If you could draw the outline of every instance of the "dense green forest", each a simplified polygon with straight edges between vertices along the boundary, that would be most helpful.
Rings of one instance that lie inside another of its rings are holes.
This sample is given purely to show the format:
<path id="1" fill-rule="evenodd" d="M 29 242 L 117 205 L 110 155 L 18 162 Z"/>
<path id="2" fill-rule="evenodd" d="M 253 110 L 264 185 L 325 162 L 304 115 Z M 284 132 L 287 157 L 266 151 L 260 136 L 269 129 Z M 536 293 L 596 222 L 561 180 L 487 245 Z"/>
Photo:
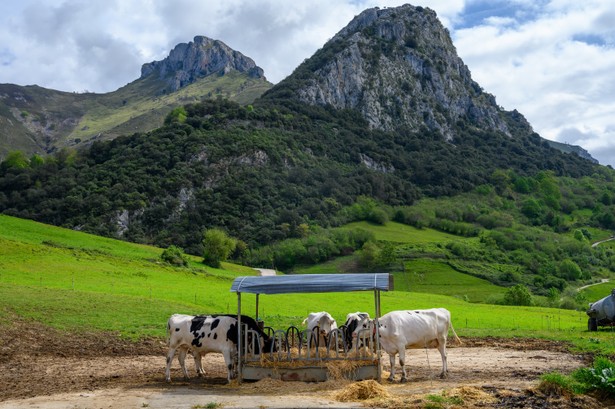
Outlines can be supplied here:
<path id="1" fill-rule="evenodd" d="M 354 219 L 344 210 L 365 196 L 387 208 L 399 208 L 391 217 L 405 223 L 423 223 L 411 206 L 423 197 L 447 197 L 477 190 L 491 192 L 483 196 L 504 203 L 485 215 L 481 203 L 474 204 L 476 210 L 437 216 L 442 230 L 469 223 L 471 232 L 511 224 L 519 218 L 529 225 L 545 225 L 554 231 L 563 228 L 561 219 L 578 209 L 591 209 L 595 214 L 590 223 L 601 228 L 613 228 L 612 170 L 553 149 L 536 134 L 508 136 L 474 129 L 470 122 L 458 121 L 458 137 L 449 142 L 436 132 L 384 132 L 371 130 L 357 113 L 292 103 L 277 106 L 267 99 L 246 107 L 221 99 L 179 107 L 168 116 L 163 127 L 151 132 L 123 136 L 107 142 L 98 141 L 80 151 L 64 149 L 52 156 L 28 158 L 15 151 L 0 165 L 0 212 L 103 235 L 162 246 L 177 245 L 194 254 L 202 254 L 203 229 L 218 227 L 252 248 L 302 235 L 306 226 L 334 227 Z M 514 129 L 516 115 L 508 113 L 509 128 Z M 510 207 L 520 206 L 519 215 L 509 213 Z"/>

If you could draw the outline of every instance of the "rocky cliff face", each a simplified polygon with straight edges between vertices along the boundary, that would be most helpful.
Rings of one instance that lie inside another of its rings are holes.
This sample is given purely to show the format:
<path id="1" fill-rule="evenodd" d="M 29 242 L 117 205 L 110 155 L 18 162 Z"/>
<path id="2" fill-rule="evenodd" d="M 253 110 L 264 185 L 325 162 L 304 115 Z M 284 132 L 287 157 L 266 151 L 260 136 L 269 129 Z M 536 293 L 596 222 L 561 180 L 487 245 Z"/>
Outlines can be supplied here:
<path id="1" fill-rule="evenodd" d="M 509 133 L 506 121 L 493 96 L 483 92 L 480 86 L 471 79 L 470 71 L 458 56 L 447 29 L 439 21 L 435 12 L 427 8 L 405 5 L 400 7 L 383 9 L 376 8 L 368 9 L 356 17 L 296 72 L 302 71 L 300 80 L 295 79 L 294 91 L 302 101 L 310 104 L 329 105 L 339 109 L 354 109 L 360 111 L 371 127 L 383 130 L 403 129 L 418 130 L 425 126 L 431 130 L 437 130 L 450 140 L 454 135 L 455 124 L 460 118 L 480 128 Z"/>
<path id="2" fill-rule="evenodd" d="M 265 79 L 263 70 L 250 58 L 245 56 L 241 53 L 230 48 L 221 41 L 211 39 L 204 36 L 196 36 L 193 42 L 178 44 L 164 60 L 143 64 L 141 71 L 141 79 L 156 74 L 160 79 L 165 79 L 169 87 L 169 91 L 173 92 L 201 78 L 214 74 L 223 75 L 233 70 L 247 74 L 252 78 L 261 78 Z"/>

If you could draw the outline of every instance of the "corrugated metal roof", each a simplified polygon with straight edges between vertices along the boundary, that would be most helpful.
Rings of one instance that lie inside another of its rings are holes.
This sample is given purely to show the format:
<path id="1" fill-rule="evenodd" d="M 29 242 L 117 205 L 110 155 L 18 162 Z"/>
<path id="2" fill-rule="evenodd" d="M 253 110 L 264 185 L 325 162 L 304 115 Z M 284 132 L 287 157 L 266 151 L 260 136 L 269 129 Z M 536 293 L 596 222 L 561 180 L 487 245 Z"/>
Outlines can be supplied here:
<path id="1" fill-rule="evenodd" d="M 334 292 L 344 292 L 378 290 L 386 291 L 393 290 L 393 277 L 387 273 L 381 273 L 373 274 L 311 274 L 267 276 L 249 276 L 237 277 L 233 282 L 231 288 L 231 292 L 262 294 L 305 293 Z"/>

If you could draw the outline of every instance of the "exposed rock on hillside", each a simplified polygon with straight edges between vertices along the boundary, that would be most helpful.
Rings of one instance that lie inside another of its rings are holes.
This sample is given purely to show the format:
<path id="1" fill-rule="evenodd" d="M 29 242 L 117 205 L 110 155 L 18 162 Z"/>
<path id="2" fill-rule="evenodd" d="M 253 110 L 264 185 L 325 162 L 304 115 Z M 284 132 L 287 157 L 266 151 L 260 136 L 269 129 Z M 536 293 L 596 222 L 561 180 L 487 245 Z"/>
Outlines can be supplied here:
<path id="1" fill-rule="evenodd" d="M 480 86 L 471 79 L 470 71 L 458 56 L 447 29 L 439 21 L 435 12 L 427 8 L 405 5 L 400 7 L 383 9 L 376 8 L 368 9 L 356 17 L 318 52 L 295 71 L 296 77 L 286 81 L 296 81 L 291 86 L 302 101 L 312 104 L 329 105 L 339 109 L 354 109 L 360 111 L 372 128 L 384 130 L 403 129 L 418 130 L 423 126 L 440 132 L 448 139 L 453 138 L 455 123 L 461 118 L 482 129 L 498 131 L 510 134 L 504 112 L 497 105 L 493 96 L 483 92 Z M 527 133 L 532 132 L 528 124 Z"/>
<path id="2" fill-rule="evenodd" d="M 174 92 L 181 88 L 194 82 L 198 79 L 214 74 L 224 75 L 233 70 L 246 74 L 252 78 L 265 78 L 263 70 L 250 58 L 245 56 L 241 53 L 230 48 L 220 40 L 213 40 L 204 36 L 196 36 L 193 42 L 178 44 L 164 60 L 143 64 L 141 71 L 141 79 L 155 74 L 161 79 L 165 79 L 169 87 L 168 91 Z"/>

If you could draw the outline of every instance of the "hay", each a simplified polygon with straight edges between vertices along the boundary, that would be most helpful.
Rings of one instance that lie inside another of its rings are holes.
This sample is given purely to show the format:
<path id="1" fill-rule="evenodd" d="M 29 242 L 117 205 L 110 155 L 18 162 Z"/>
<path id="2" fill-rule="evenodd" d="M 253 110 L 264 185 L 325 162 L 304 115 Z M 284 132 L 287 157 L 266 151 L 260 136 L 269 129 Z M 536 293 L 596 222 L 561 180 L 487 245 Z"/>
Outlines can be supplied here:
<path id="1" fill-rule="evenodd" d="M 464 402 L 471 402 L 474 404 L 483 405 L 495 403 L 499 400 L 498 399 L 481 389 L 476 387 L 468 386 L 461 386 L 463 387 L 452 388 L 448 393 L 448 395 L 453 396 L 458 396 L 462 398 Z"/>
<path id="2" fill-rule="evenodd" d="M 377 382 L 373 380 L 366 380 L 364 381 L 356 382 L 349 385 L 343 390 L 335 395 L 335 399 L 341 402 L 362 401 L 370 399 L 389 399 L 391 396 L 385 388 Z"/>
<path id="3" fill-rule="evenodd" d="M 242 390 L 246 390 L 257 391 L 261 392 L 268 391 L 274 393 L 281 389 L 288 388 L 287 382 L 281 380 L 269 378 L 265 378 L 253 383 L 243 383 L 241 386 Z"/>
<path id="4" fill-rule="evenodd" d="M 351 379 L 353 378 L 352 374 L 361 366 L 368 365 L 369 363 L 358 361 L 343 360 L 341 361 L 330 361 L 326 362 L 326 366 L 328 373 L 329 379 L 339 380 L 340 379 Z"/>
<path id="5" fill-rule="evenodd" d="M 374 365 L 378 362 L 374 358 L 366 357 L 352 353 L 335 355 L 334 351 L 329 351 L 322 347 L 317 350 L 313 349 L 310 352 L 310 357 L 308 361 L 305 348 L 302 350 L 300 355 L 298 348 L 292 348 L 289 355 L 285 352 L 269 354 L 271 353 L 261 354 L 259 361 L 250 361 L 246 362 L 245 366 L 254 366 L 266 368 L 289 368 L 312 367 L 319 367 L 328 368 L 333 377 L 337 376 L 340 371 L 351 371 L 361 366 Z"/>

